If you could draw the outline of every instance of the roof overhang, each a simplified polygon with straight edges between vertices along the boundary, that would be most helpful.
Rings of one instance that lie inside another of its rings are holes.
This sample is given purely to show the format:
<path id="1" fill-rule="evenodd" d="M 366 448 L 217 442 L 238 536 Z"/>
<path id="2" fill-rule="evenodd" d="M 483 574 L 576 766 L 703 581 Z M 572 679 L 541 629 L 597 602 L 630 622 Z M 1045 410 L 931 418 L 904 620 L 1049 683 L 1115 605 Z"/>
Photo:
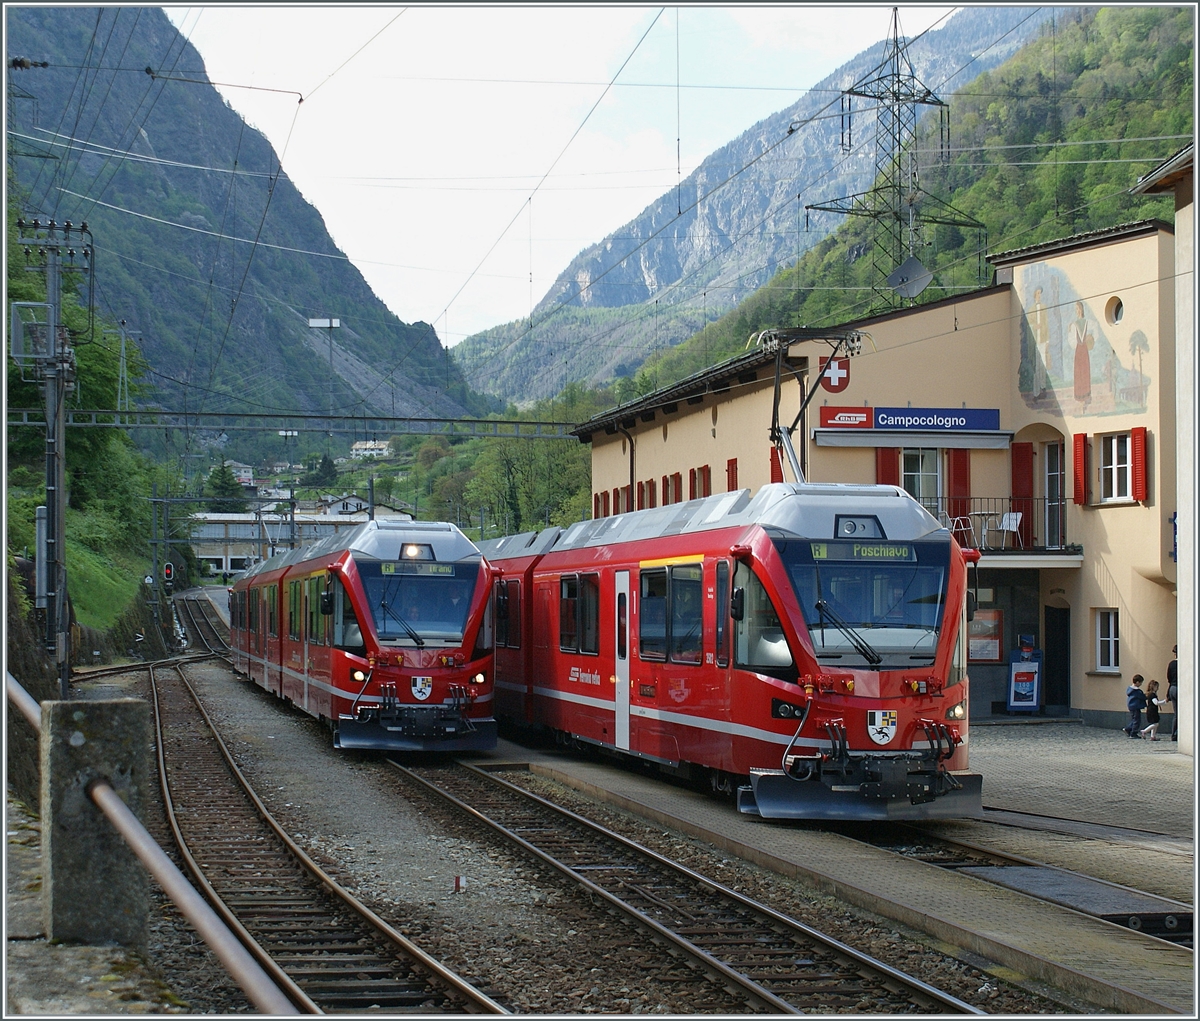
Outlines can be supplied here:
<path id="1" fill-rule="evenodd" d="M 1143 176 L 1140 177 L 1134 187 L 1130 189 L 1131 194 L 1150 194 L 1173 190 L 1178 182 L 1193 175 L 1194 143 L 1191 143 Z"/>
<path id="2" fill-rule="evenodd" d="M 818 447 L 935 447 L 955 449 L 1009 449 L 1014 433 L 1005 431 L 961 431 L 939 430 L 935 431 L 889 430 L 847 428 L 821 429 L 812 429 L 813 439 Z"/>
<path id="3" fill-rule="evenodd" d="M 1064 552 L 1001 554 L 981 551 L 982 555 L 977 567 L 984 568 L 1015 569 L 1038 569 L 1083 568 L 1083 553 L 1070 553 Z"/>

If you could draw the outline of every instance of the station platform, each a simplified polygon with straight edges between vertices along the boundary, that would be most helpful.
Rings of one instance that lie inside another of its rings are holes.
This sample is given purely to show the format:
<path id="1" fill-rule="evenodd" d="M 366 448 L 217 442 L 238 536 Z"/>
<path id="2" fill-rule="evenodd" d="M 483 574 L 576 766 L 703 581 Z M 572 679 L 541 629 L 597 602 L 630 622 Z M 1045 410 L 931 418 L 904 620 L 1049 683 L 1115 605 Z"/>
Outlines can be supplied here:
<path id="1" fill-rule="evenodd" d="M 726 801 L 611 763 L 553 751 L 537 752 L 503 741 L 497 751 L 476 761 L 527 763 L 531 769 L 665 826 L 707 841 L 769 869 L 810 882 L 819 890 L 928 934 L 946 951 L 977 955 L 999 965 L 998 977 L 1045 983 L 1118 1013 L 1195 1015 L 1193 952 L 985 881 L 893 855 L 816 826 L 740 815 Z M 1072 846 L 1071 835 L 1095 838 L 1100 858 L 1108 854 L 1117 879 L 1137 888 L 1146 870 L 1169 872 L 1162 895 L 1193 903 L 1194 760 L 1177 752 L 1171 741 L 1151 743 L 1073 723 L 1022 722 L 971 729 L 971 766 L 984 776 L 985 820 L 1011 826 L 1014 844 L 1028 843 L 1031 824 Z"/>

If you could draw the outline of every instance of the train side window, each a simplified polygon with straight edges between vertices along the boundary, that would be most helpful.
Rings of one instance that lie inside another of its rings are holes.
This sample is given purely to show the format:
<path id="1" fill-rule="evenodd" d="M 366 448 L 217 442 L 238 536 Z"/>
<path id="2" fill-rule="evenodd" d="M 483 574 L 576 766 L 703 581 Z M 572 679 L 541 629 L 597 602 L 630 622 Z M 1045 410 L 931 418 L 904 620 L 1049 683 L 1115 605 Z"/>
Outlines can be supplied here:
<path id="1" fill-rule="evenodd" d="M 334 610 L 332 623 L 333 631 L 333 645 L 356 654 L 365 655 L 365 644 L 361 627 L 347 591 L 340 581 L 335 579 L 331 584 L 334 594 Z"/>
<path id="2" fill-rule="evenodd" d="M 306 585 L 308 628 L 308 644 L 325 644 L 325 616 L 320 612 L 321 576 L 315 576 L 308 579 Z"/>
<path id="3" fill-rule="evenodd" d="M 718 666 L 727 667 L 729 663 L 730 570 L 728 561 L 719 561 L 716 566 L 716 661 Z"/>
<path id="4" fill-rule="evenodd" d="M 770 674 L 782 673 L 792 680 L 795 675 L 794 664 L 779 617 L 762 583 L 747 564 L 738 561 L 735 572 L 734 586 L 743 590 L 743 613 L 740 620 L 735 621 L 735 661 L 737 666 L 746 667 Z"/>
<path id="5" fill-rule="evenodd" d="M 521 643 L 520 581 L 511 580 L 504 583 L 506 587 L 507 634 L 506 645 L 510 648 L 520 648 Z"/>
<path id="6" fill-rule="evenodd" d="M 670 659 L 674 662 L 697 664 L 702 661 L 702 615 L 703 611 L 702 568 L 699 564 L 673 567 L 671 571 L 670 614 Z"/>
<path id="7" fill-rule="evenodd" d="M 617 604 L 617 658 L 623 661 L 627 659 L 628 635 L 628 618 L 627 595 L 623 592 L 618 595 Z"/>
<path id="8" fill-rule="evenodd" d="M 588 654 L 599 654 L 599 617 L 600 599 L 599 576 L 594 574 L 580 576 L 578 612 L 579 634 L 579 651 Z"/>
<path id="9" fill-rule="evenodd" d="M 560 650 L 565 651 L 578 651 L 578 620 L 579 580 L 577 576 L 562 576 L 560 580 L 559 628 Z"/>
<path id="10" fill-rule="evenodd" d="M 508 597 L 505 583 L 501 580 L 497 580 L 494 587 L 493 596 L 495 627 L 495 644 L 497 648 L 504 647 L 508 645 Z"/>
<path id="11" fill-rule="evenodd" d="M 278 637 L 278 584 L 273 584 L 267 587 L 266 595 L 267 617 L 267 630 L 269 635 L 273 637 Z"/>
<path id="12" fill-rule="evenodd" d="M 639 640 L 639 653 L 642 659 L 655 660 L 666 660 L 667 638 L 666 633 L 667 573 L 665 569 L 640 571 Z"/>
<path id="13" fill-rule="evenodd" d="M 288 591 L 288 637 L 295 641 L 299 641 L 301 637 L 301 607 L 300 582 L 294 580 L 289 582 Z"/>

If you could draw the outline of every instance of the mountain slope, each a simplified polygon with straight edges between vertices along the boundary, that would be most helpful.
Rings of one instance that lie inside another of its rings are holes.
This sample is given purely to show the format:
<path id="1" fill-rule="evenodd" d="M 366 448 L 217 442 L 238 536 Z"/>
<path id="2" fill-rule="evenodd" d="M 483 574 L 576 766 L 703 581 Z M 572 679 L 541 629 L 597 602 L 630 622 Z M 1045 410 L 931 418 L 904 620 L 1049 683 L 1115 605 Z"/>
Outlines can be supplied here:
<path id="1" fill-rule="evenodd" d="M 1104 8 L 1058 26 L 1055 36 L 1041 36 L 950 99 L 959 153 L 940 174 L 935 190 L 952 195 L 955 207 L 986 224 L 991 251 L 1011 250 L 1142 219 L 1174 220 L 1171 197 L 1130 195 L 1135 180 L 1184 144 L 1194 131 L 1194 27 L 1190 8 Z M 648 360 L 631 389 L 648 392 L 743 351 L 751 333 L 772 327 L 827 326 L 853 321 L 868 311 L 862 294 L 870 288 L 871 259 L 856 257 L 871 240 L 867 222 L 851 219 L 739 305 L 676 348 Z M 922 259 L 934 273 L 934 281 L 920 301 L 948 297 L 947 277 L 959 267 L 976 261 L 964 238 L 939 227 Z M 918 138 L 918 149 L 933 140 Z"/>
<path id="2" fill-rule="evenodd" d="M 682 186 L 682 215 L 673 189 L 646 209 L 639 216 L 572 260 L 529 319 L 506 324 L 468 338 L 453 349 L 454 357 L 473 386 L 521 403 L 553 394 L 571 379 L 596 382 L 633 373 L 648 354 L 672 347 L 771 279 L 780 267 L 790 265 L 824 233 L 829 214 L 814 214 L 805 232 L 801 205 L 860 191 L 869 185 L 874 172 L 873 117 L 868 109 L 856 110 L 853 122 L 854 154 L 839 153 L 841 127 L 837 94 L 874 66 L 884 52 L 881 41 L 839 69 L 793 105 L 761 121 L 704 160 Z M 912 45 L 908 53 L 919 78 L 936 92 L 960 86 L 1010 55 L 1036 31 L 1049 12 L 1035 8 L 968 7 Z"/>
<path id="3" fill-rule="evenodd" d="M 95 239 L 98 306 L 139 335 L 159 404 L 176 410 L 324 412 L 330 403 L 342 414 L 455 415 L 483 410 L 487 402 L 471 394 L 428 323 L 404 324 L 386 308 L 331 239 L 320 215 L 290 183 L 268 141 L 225 104 L 205 75 L 203 61 L 158 8 L 10 7 L 5 9 L 7 53 L 51 65 L 8 72 L 28 99 L 11 102 L 10 139 L 15 145 L 16 188 L 23 193 L 26 218 L 87 221 Z M 331 380 L 327 330 L 318 335 L 306 325 L 309 318 L 338 317 Z"/>

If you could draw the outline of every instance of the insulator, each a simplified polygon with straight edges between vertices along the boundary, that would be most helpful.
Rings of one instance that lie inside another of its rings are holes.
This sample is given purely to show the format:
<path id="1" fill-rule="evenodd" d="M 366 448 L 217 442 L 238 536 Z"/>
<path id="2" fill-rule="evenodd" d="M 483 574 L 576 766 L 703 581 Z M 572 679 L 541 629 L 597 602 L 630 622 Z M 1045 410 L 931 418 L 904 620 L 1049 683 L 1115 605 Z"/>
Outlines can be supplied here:
<path id="1" fill-rule="evenodd" d="M 72 224 L 69 220 L 64 222 L 64 230 L 67 234 L 72 230 Z"/>
<path id="2" fill-rule="evenodd" d="M 40 228 L 40 221 L 37 217 L 32 221 L 32 225 L 35 231 Z"/>

